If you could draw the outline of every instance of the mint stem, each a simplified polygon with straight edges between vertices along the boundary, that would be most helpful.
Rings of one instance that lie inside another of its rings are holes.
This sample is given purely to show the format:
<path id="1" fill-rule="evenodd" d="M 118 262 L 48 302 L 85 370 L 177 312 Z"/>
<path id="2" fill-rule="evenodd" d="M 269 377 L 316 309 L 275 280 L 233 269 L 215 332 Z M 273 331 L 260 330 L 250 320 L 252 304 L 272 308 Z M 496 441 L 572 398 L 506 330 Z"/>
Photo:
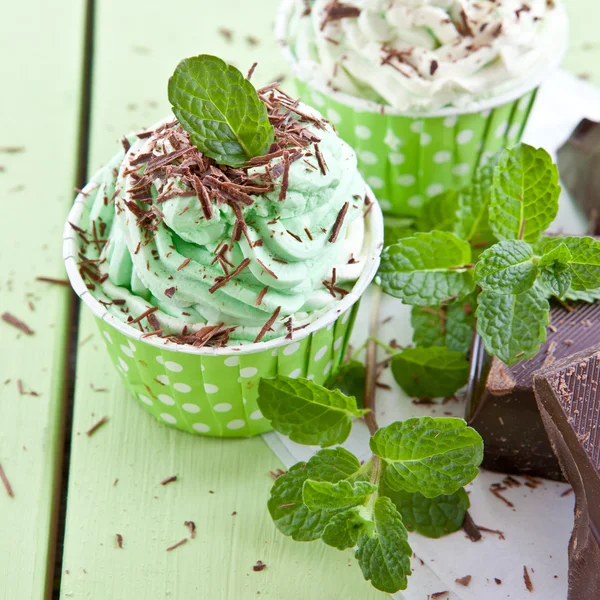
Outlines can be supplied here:
<path id="1" fill-rule="evenodd" d="M 369 336 L 367 344 L 365 369 L 366 367 L 364 407 L 370 410 L 363 418 L 369 429 L 370 434 L 374 435 L 379 427 L 376 420 L 375 408 L 376 392 L 376 378 L 377 350 L 378 342 L 377 338 L 378 330 L 382 290 L 378 285 L 374 291 L 371 303 L 371 309 L 369 329 Z M 373 465 L 374 473 L 377 468 L 375 456 Z"/>

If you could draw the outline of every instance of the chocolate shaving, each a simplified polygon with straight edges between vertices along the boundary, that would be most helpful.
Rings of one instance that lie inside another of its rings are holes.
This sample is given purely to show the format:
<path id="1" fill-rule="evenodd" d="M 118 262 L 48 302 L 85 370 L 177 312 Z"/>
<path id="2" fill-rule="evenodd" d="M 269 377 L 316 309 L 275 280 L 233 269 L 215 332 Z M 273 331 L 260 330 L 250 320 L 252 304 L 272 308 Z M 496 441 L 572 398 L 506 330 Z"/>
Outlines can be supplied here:
<path id="1" fill-rule="evenodd" d="M 184 259 L 184 261 L 177 267 L 177 271 L 180 271 L 185 267 L 191 262 L 191 258 L 187 257 L 189 258 Z"/>
<path id="2" fill-rule="evenodd" d="M 289 169 L 290 165 L 289 154 L 287 151 L 284 151 L 283 156 L 283 173 L 282 182 L 278 198 L 279 202 L 285 200 L 286 195 L 289 183 Z"/>
<path id="3" fill-rule="evenodd" d="M 260 306 L 269 288 L 268 286 L 265 286 L 258 295 L 255 304 L 255 306 Z"/>
<path id="4" fill-rule="evenodd" d="M 438 61 L 434 60 L 432 60 L 430 66 L 430 75 L 432 76 L 435 74 L 439 67 L 439 65 Z"/>
<path id="5" fill-rule="evenodd" d="M 523 568 L 523 573 L 524 583 L 526 588 L 530 593 L 533 592 L 534 588 L 527 568 L 525 565 Z"/>
<path id="6" fill-rule="evenodd" d="M 322 175 L 325 175 L 327 170 L 327 166 L 320 149 L 318 145 L 319 144 L 314 144 L 316 158 Z"/>
<path id="7" fill-rule="evenodd" d="M 0 465 L 0 479 L 2 482 L 9 497 L 14 498 L 14 492 L 1 464 Z"/>
<path id="8" fill-rule="evenodd" d="M 277 275 L 263 263 L 260 259 L 256 259 L 258 263 L 263 269 L 263 270 L 275 279 L 278 279 Z"/>
<path id="9" fill-rule="evenodd" d="M 253 567 L 253 571 L 258 572 L 259 572 L 265 569 L 267 566 L 266 564 L 259 560 L 258 560 L 256 564 Z"/>
<path id="10" fill-rule="evenodd" d="M 250 68 L 246 76 L 246 80 L 250 80 L 258 63 L 256 62 L 254 62 Z"/>
<path id="11" fill-rule="evenodd" d="M 135 324 L 139 322 L 145 318 L 148 317 L 155 312 L 159 310 L 159 308 L 155 306 L 149 308 L 137 317 L 128 322 L 129 325 Z"/>
<path id="12" fill-rule="evenodd" d="M 107 416 L 104 416 L 89 429 L 86 433 L 87 436 L 90 437 L 102 426 L 107 422 L 108 418 Z"/>
<path id="13" fill-rule="evenodd" d="M 214 285 L 208 290 L 211 294 L 215 292 L 219 289 L 225 285 L 245 269 L 249 265 L 251 261 L 249 258 L 245 258 L 236 269 L 224 277 L 220 277 L 216 279 Z"/>
<path id="14" fill-rule="evenodd" d="M 455 582 L 463 586 L 467 587 L 470 583 L 472 577 L 471 575 L 468 575 L 455 579 Z"/>
<path id="15" fill-rule="evenodd" d="M 67 287 L 70 287 L 70 282 L 67 280 L 47 277 L 39 276 L 37 278 L 36 276 L 36 281 L 59 285 Z"/>
<path id="16" fill-rule="evenodd" d="M 196 535 L 196 526 L 194 522 L 192 521 L 186 521 L 185 520 L 184 525 L 189 528 L 190 532 L 190 537 L 191 539 L 195 539 Z"/>
<path id="17" fill-rule="evenodd" d="M 167 548 L 166 551 L 168 552 L 172 551 L 188 542 L 188 538 L 185 538 Z"/>
<path id="18" fill-rule="evenodd" d="M 177 481 L 177 476 L 175 475 L 171 476 L 170 476 L 164 479 L 160 482 L 160 485 L 164 486 L 170 483 Z"/>
<path id="19" fill-rule="evenodd" d="M 323 31 L 328 23 L 341 20 L 345 18 L 358 18 L 361 12 L 360 8 L 342 3 L 337 0 L 334 0 L 326 7 L 325 16 L 320 26 L 320 30 Z"/>
<path id="20" fill-rule="evenodd" d="M 480 529 L 474 522 L 469 512 L 466 510 L 462 526 L 463 531 L 467 534 L 471 541 L 476 542 L 482 539 L 482 535 Z"/>
<path id="21" fill-rule="evenodd" d="M 5 312 L 1 315 L 1 319 L 8 324 L 18 329 L 27 335 L 33 335 L 34 331 L 22 321 L 13 315 L 7 312 Z"/>
<path id="22" fill-rule="evenodd" d="M 168 298 L 172 298 L 174 295 L 176 291 L 176 287 L 172 287 L 165 289 L 164 293 Z"/>
<path id="23" fill-rule="evenodd" d="M 119 549 L 123 549 L 123 538 L 121 534 L 116 534 L 116 539 L 117 545 Z"/>
<path id="24" fill-rule="evenodd" d="M 264 336 L 269 331 L 279 315 L 280 311 L 281 311 L 281 307 L 277 307 L 274 312 L 264 325 L 255 339 L 254 342 L 255 343 L 259 342 Z"/>
<path id="25" fill-rule="evenodd" d="M 335 243 L 337 239 L 349 207 L 349 202 L 346 202 L 340 210 L 337 216 L 329 239 L 329 243 Z"/>

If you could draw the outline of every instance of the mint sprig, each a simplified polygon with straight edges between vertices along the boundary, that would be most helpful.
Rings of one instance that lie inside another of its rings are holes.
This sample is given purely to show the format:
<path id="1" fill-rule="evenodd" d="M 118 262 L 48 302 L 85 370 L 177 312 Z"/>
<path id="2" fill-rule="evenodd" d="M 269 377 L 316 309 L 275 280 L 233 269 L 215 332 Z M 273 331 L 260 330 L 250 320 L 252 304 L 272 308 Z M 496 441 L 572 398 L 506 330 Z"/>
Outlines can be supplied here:
<path id="1" fill-rule="evenodd" d="M 338 390 L 330 390 L 306 380 L 279 376 L 272 379 L 262 379 L 259 385 L 258 405 L 264 417 L 270 420 L 276 429 L 298 443 L 325 447 L 343 443 L 350 433 L 352 417 L 362 417 L 367 411 L 357 407 L 356 399 L 345 395 Z"/>
<path id="2" fill-rule="evenodd" d="M 378 276 L 380 284 L 385 292 L 401 299 L 405 303 L 420 306 L 438 306 L 469 294 L 474 288 L 471 258 L 471 249 L 468 243 L 447 232 L 433 231 L 428 233 L 417 233 L 411 237 L 402 239 L 397 243 L 384 250 Z"/>
<path id="3" fill-rule="evenodd" d="M 312 541 L 320 538 L 325 544 L 341 550 L 353 547 L 364 576 L 375 588 L 392 594 L 407 587 L 412 551 L 407 539 L 407 529 L 403 521 L 403 512 L 427 534 L 437 536 L 456 529 L 456 523 L 467 509 L 460 487 L 475 478 L 484 448 L 480 436 L 460 419 L 423 417 L 395 423 L 377 431 L 371 439 L 372 458 L 362 464 L 354 455 L 342 448 L 320 450 L 307 462 L 298 463 L 275 481 L 267 507 L 277 528 L 284 534 L 298 541 Z M 329 390 L 309 381 L 278 377 L 260 380 L 258 406 L 278 432 L 288 434 L 290 422 L 295 427 L 301 422 L 303 443 L 311 443 L 331 428 L 330 416 L 322 407 L 355 406 L 354 398 L 346 397 L 338 390 Z M 319 409 L 309 418 L 280 418 L 284 405 L 289 414 L 307 408 L 305 400 L 319 398 Z M 437 509 L 432 509 L 432 522 L 427 524 L 422 516 L 417 519 L 419 501 L 424 506 L 436 506 L 433 500 L 417 500 L 417 493 L 430 499 L 443 495 Z M 282 397 L 278 392 L 282 386 L 286 390 Z"/>
<path id="4" fill-rule="evenodd" d="M 446 304 L 440 297 L 451 291 L 451 304 L 464 298 L 474 289 L 477 297 L 476 328 L 487 350 L 508 364 L 531 358 L 546 339 L 550 297 L 591 301 L 600 296 L 600 241 L 587 237 L 543 237 L 543 233 L 557 214 L 559 193 L 558 172 L 549 155 L 543 150 L 522 144 L 502 152 L 494 167 L 480 167 L 473 183 L 464 190 L 451 191 L 431 200 L 418 223 L 434 230 L 403 238 L 385 249 L 379 276 L 384 291 L 416 307 L 413 311 L 414 342 L 433 359 L 438 351 L 431 348 L 445 346 L 450 350 L 465 352 L 465 347 L 450 346 L 445 312 L 437 318 L 427 318 L 426 314 Z M 421 381 L 423 363 L 396 378 L 404 388 L 410 377 Z M 472 269 L 466 263 L 467 256 L 475 263 Z"/>
<path id="5" fill-rule="evenodd" d="M 169 81 L 168 96 L 174 113 L 181 125 L 190 133 L 192 142 L 205 154 L 221 164 L 237 167 L 253 157 L 266 154 L 274 140 L 274 129 L 268 119 L 267 110 L 253 86 L 238 69 L 211 55 L 199 55 L 181 61 Z"/>

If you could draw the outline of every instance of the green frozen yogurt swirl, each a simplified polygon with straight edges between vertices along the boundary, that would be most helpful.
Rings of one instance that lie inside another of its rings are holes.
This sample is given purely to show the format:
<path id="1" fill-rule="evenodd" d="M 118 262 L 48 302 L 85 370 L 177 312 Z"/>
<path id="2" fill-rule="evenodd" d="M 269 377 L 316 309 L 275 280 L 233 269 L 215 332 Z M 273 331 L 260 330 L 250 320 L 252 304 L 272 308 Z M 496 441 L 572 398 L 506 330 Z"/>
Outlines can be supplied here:
<path id="1" fill-rule="evenodd" d="M 130 138 L 128 149 L 118 155 L 94 177 L 86 202 L 87 210 L 79 225 L 86 242 L 80 270 L 93 294 L 114 315 L 146 332 L 197 345 L 220 339 L 222 345 L 273 339 L 304 327 L 334 308 L 362 271 L 370 241 L 364 216 L 368 209 L 365 184 L 357 170 L 355 153 L 316 112 L 303 104 L 278 104 L 283 95 L 271 91 L 269 117 L 275 127 L 276 141 L 266 157 L 257 157 L 240 169 L 216 165 L 191 144 L 189 136 L 175 120 L 164 121 L 148 131 Z"/>

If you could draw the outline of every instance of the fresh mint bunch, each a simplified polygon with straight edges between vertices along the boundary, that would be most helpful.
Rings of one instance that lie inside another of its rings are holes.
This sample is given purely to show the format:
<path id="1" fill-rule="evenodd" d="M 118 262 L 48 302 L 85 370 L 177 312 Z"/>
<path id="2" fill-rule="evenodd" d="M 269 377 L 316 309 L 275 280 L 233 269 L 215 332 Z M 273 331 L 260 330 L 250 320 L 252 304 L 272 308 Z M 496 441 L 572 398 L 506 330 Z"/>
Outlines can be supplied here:
<path id="1" fill-rule="evenodd" d="M 590 237 L 544 237 L 543 233 L 556 217 L 560 191 L 557 168 L 545 150 L 522 144 L 502 152 L 496 165 L 480 168 L 473 183 L 465 190 L 448 192 L 429 201 L 416 224 L 417 229 L 430 229 L 405 236 L 384 250 L 378 279 L 384 291 L 413 306 L 414 341 L 418 347 L 404 350 L 393 357 L 393 371 L 398 382 L 409 394 L 423 396 L 447 395 L 453 381 L 455 390 L 466 382 L 466 373 L 459 377 L 458 362 L 451 361 L 453 352 L 466 354 L 468 347 L 467 328 L 475 326 L 488 352 L 510 365 L 535 355 L 546 338 L 550 297 L 592 301 L 600 295 L 600 241 Z M 448 383 L 446 387 L 440 384 L 443 379 Z"/>
<path id="2" fill-rule="evenodd" d="M 438 537 L 456 530 L 462 525 L 469 502 L 462 486 L 474 479 L 483 455 L 483 444 L 480 436 L 461 419 L 424 417 L 410 419 L 378 429 L 370 440 L 371 458 L 362 464 L 353 454 L 341 447 L 322 449 L 306 462 L 298 463 L 275 481 L 267 507 L 277 528 L 284 534 L 298 541 L 322 540 L 326 544 L 341 550 L 353 547 L 364 577 L 382 592 L 394 593 L 407 587 L 412 552 L 407 537 L 407 528 L 431 537 Z M 272 379 L 262 379 L 259 385 L 258 406 L 276 430 L 301 443 L 327 445 L 340 444 L 347 439 L 352 418 L 366 414 L 369 410 L 357 408 L 356 400 L 336 390 L 330 390 L 311 381 L 278 376 Z M 355 364 L 350 370 L 359 373 Z"/>
<path id="3" fill-rule="evenodd" d="M 274 129 L 269 121 L 266 107 L 259 97 L 254 87 L 239 70 L 217 57 L 209 55 L 199 55 L 181 61 L 169 81 L 168 96 L 175 115 L 180 123 L 191 135 L 192 142 L 205 154 L 221 164 L 237 167 L 253 157 L 266 154 L 274 140 Z"/>

